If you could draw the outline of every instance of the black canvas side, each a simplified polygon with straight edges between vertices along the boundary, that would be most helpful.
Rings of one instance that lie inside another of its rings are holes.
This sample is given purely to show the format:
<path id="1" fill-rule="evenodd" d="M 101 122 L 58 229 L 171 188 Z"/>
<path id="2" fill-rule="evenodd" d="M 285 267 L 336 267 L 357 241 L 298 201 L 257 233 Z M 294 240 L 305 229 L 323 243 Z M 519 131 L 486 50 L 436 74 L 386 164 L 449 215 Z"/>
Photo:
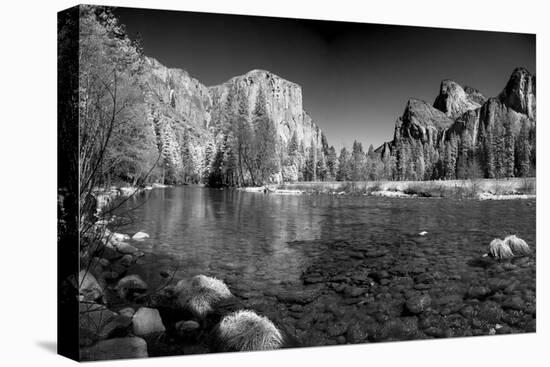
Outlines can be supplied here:
<path id="1" fill-rule="evenodd" d="M 58 144 L 58 154 L 57 158 L 58 166 L 57 178 L 58 182 L 58 294 L 58 307 L 57 340 L 58 354 L 74 360 L 79 360 L 78 307 L 78 292 L 75 286 L 79 268 L 78 255 L 79 251 L 78 218 L 79 214 L 78 165 L 78 97 L 79 67 L 78 63 L 79 43 L 79 6 L 58 12 Z"/>

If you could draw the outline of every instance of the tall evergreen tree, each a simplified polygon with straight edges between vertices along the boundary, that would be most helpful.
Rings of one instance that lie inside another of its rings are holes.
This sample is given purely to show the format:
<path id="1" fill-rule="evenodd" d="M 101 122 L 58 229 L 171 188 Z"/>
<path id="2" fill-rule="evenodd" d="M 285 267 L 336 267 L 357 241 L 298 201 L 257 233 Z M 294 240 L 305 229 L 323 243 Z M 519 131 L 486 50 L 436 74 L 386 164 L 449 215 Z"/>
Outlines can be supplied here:
<path id="1" fill-rule="evenodd" d="M 329 153 L 327 157 L 326 162 L 328 173 L 328 177 L 327 179 L 331 180 L 335 180 L 337 175 L 338 167 L 338 159 L 337 155 L 336 150 L 334 146 L 330 146 L 329 151 Z"/>
<path id="2" fill-rule="evenodd" d="M 338 161 L 337 181 L 346 181 L 351 179 L 350 160 L 350 155 L 346 148 L 344 147 L 343 147 L 340 152 L 339 158 Z"/>
<path id="3" fill-rule="evenodd" d="M 365 156 L 363 150 L 362 144 L 360 142 L 354 141 L 353 145 L 351 158 L 350 162 L 351 168 L 351 180 L 355 181 L 365 180 L 364 174 L 365 168 Z"/>
<path id="4" fill-rule="evenodd" d="M 266 99 L 261 88 L 256 101 L 254 112 L 253 121 L 255 133 L 254 166 L 257 172 L 255 175 L 261 183 L 267 183 L 272 175 L 279 172 L 279 157 L 277 151 L 277 134 L 275 126 L 273 122 L 268 115 L 266 109 Z"/>

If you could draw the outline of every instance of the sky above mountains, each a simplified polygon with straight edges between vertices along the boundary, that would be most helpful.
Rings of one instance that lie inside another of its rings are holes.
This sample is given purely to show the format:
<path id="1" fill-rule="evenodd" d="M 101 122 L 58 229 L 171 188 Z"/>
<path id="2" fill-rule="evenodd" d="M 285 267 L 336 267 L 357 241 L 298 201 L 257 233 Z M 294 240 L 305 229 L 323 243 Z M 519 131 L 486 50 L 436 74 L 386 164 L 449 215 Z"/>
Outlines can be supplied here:
<path id="1" fill-rule="evenodd" d="M 354 140 L 362 142 L 366 150 L 371 143 L 376 147 L 392 138 L 396 119 L 402 114 L 408 99 L 412 97 L 424 100 L 432 104 L 438 93 L 441 80 L 448 79 L 476 88 L 488 97 L 495 96 L 502 90 L 515 67 L 523 66 L 535 75 L 535 35 L 525 34 L 428 28 L 387 25 L 321 21 L 123 8 L 118 8 L 115 12 L 131 38 L 140 37 L 146 55 L 154 57 L 166 66 L 183 69 L 207 86 L 219 84 L 253 69 L 264 69 L 302 86 L 304 108 L 325 133 L 330 143 L 339 149 L 343 146 L 351 147 Z"/>

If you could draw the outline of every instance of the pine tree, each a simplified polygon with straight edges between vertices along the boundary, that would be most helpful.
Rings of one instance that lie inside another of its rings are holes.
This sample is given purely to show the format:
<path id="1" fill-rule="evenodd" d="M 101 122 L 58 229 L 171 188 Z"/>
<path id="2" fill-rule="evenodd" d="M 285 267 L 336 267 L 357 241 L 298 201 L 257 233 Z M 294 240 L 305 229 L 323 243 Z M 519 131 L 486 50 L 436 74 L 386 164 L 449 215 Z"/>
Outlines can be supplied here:
<path id="1" fill-rule="evenodd" d="M 257 172 L 256 177 L 263 183 L 268 182 L 271 176 L 279 171 L 279 163 L 277 151 L 277 134 L 275 126 L 273 122 L 268 115 L 266 109 L 266 101 L 261 88 L 256 101 L 253 117 L 253 121 L 255 133 L 254 166 Z"/>
<path id="2" fill-rule="evenodd" d="M 330 146 L 329 151 L 329 153 L 327 157 L 326 162 L 328 172 L 328 176 L 327 179 L 330 180 L 335 180 L 337 175 L 338 165 L 338 160 L 336 151 L 334 147 L 335 146 Z"/>
<path id="3" fill-rule="evenodd" d="M 512 130 L 511 122 L 509 121 L 505 123 L 504 148 L 504 163 L 503 161 L 504 168 L 504 173 L 505 177 L 514 177 L 515 159 L 515 145 L 514 138 Z"/>
<path id="4" fill-rule="evenodd" d="M 316 171 L 317 179 L 321 181 L 325 181 L 327 178 L 328 174 L 328 170 L 325 158 L 325 155 L 321 149 L 317 153 L 317 166 Z"/>
<path id="5" fill-rule="evenodd" d="M 338 161 L 337 181 L 346 181 L 350 180 L 351 176 L 350 167 L 350 155 L 346 148 L 344 146 L 341 150 Z"/>
<path id="6" fill-rule="evenodd" d="M 531 145 L 529 139 L 529 135 L 528 130 L 527 123 L 525 120 L 522 125 L 518 136 L 516 141 L 515 156 L 516 166 L 516 170 L 517 176 L 521 177 L 525 177 L 529 175 L 531 156 Z"/>
<path id="7" fill-rule="evenodd" d="M 354 181 L 360 181 L 365 179 L 364 175 L 365 167 L 365 156 L 363 150 L 362 144 L 360 142 L 354 141 L 352 150 L 351 161 L 351 179 Z"/>

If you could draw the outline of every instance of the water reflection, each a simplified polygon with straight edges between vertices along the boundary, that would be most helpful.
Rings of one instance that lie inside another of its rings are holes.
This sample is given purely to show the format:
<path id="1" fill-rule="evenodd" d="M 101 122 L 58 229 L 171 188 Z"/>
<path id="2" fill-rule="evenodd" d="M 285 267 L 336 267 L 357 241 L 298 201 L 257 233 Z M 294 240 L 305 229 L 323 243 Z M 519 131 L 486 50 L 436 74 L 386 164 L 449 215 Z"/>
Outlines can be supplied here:
<path id="1" fill-rule="evenodd" d="M 369 246 L 385 247 L 397 258 L 412 256 L 408 250 L 411 245 L 422 245 L 437 259 L 447 259 L 459 250 L 473 256 L 483 251 L 492 238 L 514 233 L 526 239 L 531 246 L 535 248 L 535 211 L 532 201 L 487 202 L 422 199 L 399 199 L 325 196 L 283 196 L 189 187 L 154 190 L 148 194 L 148 200 L 131 212 L 136 221 L 121 230 L 130 234 L 142 230 L 150 234 L 150 240 L 137 245 L 150 255 L 143 265 L 145 276 L 153 278 L 158 271 L 176 261 L 181 275 L 209 274 L 222 278 L 229 276 L 237 277 L 251 289 L 264 287 L 269 284 L 298 282 L 303 271 L 321 252 L 330 249 L 330 242 L 336 240 L 357 241 Z M 141 197 L 127 203 L 123 210 L 137 206 Z M 462 257 L 457 260 L 467 273 L 467 261 Z M 428 237 L 417 236 L 420 231 L 428 231 Z"/>

